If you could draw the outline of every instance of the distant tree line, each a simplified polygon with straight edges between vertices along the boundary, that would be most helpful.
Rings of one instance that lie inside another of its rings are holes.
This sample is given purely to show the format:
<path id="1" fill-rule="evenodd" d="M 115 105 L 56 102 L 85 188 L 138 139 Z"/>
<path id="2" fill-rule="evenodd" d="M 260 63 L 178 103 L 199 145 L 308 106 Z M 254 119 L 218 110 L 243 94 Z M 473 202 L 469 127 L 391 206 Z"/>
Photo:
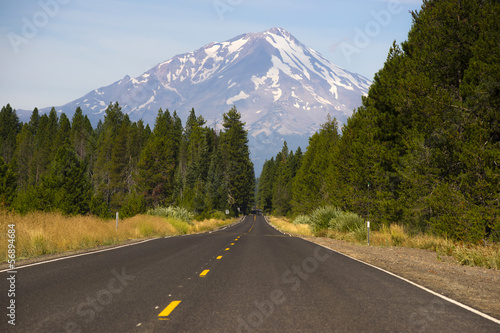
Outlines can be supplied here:
<path id="1" fill-rule="evenodd" d="M 71 120 L 63 113 L 58 115 L 54 108 L 49 114 L 40 115 L 35 108 L 28 123 L 21 123 L 10 105 L 3 107 L 0 114 L 0 205 L 22 213 L 33 211 L 59 211 L 65 214 L 93 214 L 103 217 L 110 217 L 118 210 L 122 216 L 131 216 L 152 207 L 174 205 L 184 207 L 206 218 L 214 211 L 230 210 L 235 214 L 240 207 L 241 212 L 249 211 L 254 203 L 255 179 L 253 165 L 249 158 L 248 139 L 239 113 L 234 107 L 223 116 L 223 130 L 219 131 L 205 126 L 205 120 L 191 111 L 184 127 L 176 112 L 159 110 L 153 130 L 141 120 L 133 123 L 117 104 L 107 106 L 104 118 L 95 129 L 79 107 Z"/>
<path id="2" fill-rule="evenodd" d="M 258 202 L 265 210 L 285 214 L 297 214 L 308 213 L 318 206 L 333 205 L 343 210 L 358 213 L 376 224 L 400 223 L 415 231 L 426 231 L 456 239 L 471 242 L 489 239 L 500 241 L 500 19 L 500 5 L 498 1 L 443 0 L 439 1 L 424 1 L 421 11 L 412 13 L 413 23 L 406 42 L 399 45 L 394 43 L 383 68 L 376 74 L 368 95 L 339 133 L 335 120 L 329 120 L 311 139 L 297 170 L 297 154 L 292 155 L 286 147 L 276 158 L 266 162 L 259 183 Z"/>

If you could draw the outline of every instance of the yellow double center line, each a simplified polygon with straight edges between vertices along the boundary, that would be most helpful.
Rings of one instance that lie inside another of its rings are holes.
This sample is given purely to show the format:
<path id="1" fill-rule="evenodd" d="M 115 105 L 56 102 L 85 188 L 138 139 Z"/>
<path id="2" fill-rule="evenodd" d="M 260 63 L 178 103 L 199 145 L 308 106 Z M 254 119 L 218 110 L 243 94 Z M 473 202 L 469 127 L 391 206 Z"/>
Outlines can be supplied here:
<path id="1" fill-rule="evenodd" d="M 158 313 L 158 319 L 161 320 L 170 320 L 169 316 L 172 312 L 181 302 L 181 300 L 175 300 L 170 303 L 159 315 Z M 206 276 L 210 270 L 206 269 L 199 274 L 199 277 L 206 277 Z M 238 241 L 241 236 L 240 234 L 234 241 L 231 245 L 235 245 L 235 241 Z M 255 216 L 254 218 L 254 222 L 251 227 L 247 233 L 248 233 L 252 230 L 255 223 Z M 218 260 L 222 258 L 222 255 L 220 255 L 215 258 L 218 259 Z M 227 247 L 224 251 L 227 251 L 231 248 Z"/>
<path id="2" fill-rule="evenodd" d="M 245 233 L 244 234 L 244 235 L 249 234 L 252 230 L 255 224 L 256 220 L 256 216 L 254 216 L 254 220 L 252 225 L 250 229 Z"/>

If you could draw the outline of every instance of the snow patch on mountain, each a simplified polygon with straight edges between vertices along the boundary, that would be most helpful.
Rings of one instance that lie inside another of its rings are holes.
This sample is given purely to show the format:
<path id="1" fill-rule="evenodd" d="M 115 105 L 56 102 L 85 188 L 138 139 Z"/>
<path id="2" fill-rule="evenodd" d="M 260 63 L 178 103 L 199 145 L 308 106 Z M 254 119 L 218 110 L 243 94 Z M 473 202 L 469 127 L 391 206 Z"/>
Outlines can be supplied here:
<path id="1" fill-rule="evenodd" d="M 197 50 L 176 56 L 157 65 L 136 78 L 128 76 L 108 86 L 96 89 L 81 98 L 57 108 L 71 116 L 78 106 L 87 114 L 94 126 L 104 117 L 104 111 L 109 104 L 118 101 L 133 122 L 141 119 L 153 126 L 159 109 L 177 111 L 181 119 L 186 119 L 189 111 L 193 108 L 207 120 L 207 125 L 221 127 L 222 115 L 235 105 L 241 114 L 249 134 L 251 153 L 258 175 L 264 161 L 279 152 L 285 139 L 293 150 L 299 145 L 305 150 L 309 138 L 330 115 L 343 123 L 361 103 L 361 96 L 366 95 L 371 83 L 368 79 L 337 66 L 317 52 L 307 47 L 282 28 L 273 28 L 262 32 L 244 34 L 223 42 L 212 42 Z M 51 108 L 44 108 L 40 112 L 49 112 Z"/>
<path id="2" fill-rule="evenodd" d="M 226 103 L 227 105 L 231 105 L 240 100 L 245 99 L 251 96 L 247 94 L 243 91 L 240 91 L 239 94 L 232 97 L 228 99 L 227 99 Z"/>

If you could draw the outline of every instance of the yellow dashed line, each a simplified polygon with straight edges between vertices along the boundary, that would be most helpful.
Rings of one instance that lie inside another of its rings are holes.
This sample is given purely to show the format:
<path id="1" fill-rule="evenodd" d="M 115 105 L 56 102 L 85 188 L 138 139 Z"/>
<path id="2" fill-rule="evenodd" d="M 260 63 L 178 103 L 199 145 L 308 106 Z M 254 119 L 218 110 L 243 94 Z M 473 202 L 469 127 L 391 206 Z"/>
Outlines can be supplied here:
<path id="1" fill-rule="evenodd" d="M 226 248 L 225 251 L 227 251 L 231 248 Z"/>
<path id="2" fill-rule="evenodd" d="M 181 302 L 180 300 L 175 300 L 177 301 L 173 301 L 158 315 L 158 319 L 161 320 L 169 320 L 169 318 L 167 318 L 170 314 Z"/>
<path id="3" fill-rule="evenodd" d="M 235 244 L 236 243 L 232 243 L 230 244 L 231 246 Z"/>
<path id="4" fill-rule="evenodd" d="M 208 268 L 206 271 L 205 269 L 202 273 L 201 272 L 199 276 L 201 277 L 205 277 L 209 271 Z"/>
<path id="5" fill-rule="evenodd" d="M 222 258 L 222 256 L 219 256 L 215 259 L 219 259 L 218 260 Z"/>

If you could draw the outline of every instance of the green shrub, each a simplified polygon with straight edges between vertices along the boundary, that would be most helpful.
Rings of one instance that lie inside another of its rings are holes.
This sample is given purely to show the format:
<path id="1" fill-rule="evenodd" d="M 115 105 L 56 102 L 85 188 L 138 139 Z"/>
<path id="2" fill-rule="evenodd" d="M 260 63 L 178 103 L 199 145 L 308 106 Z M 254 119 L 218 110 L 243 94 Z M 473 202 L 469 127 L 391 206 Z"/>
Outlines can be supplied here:
<path id="1" fill-rule="evenodd" d="M 188 233 L 189 229 L 189 225 L 187 222 L 176 219 L 174 219 L 169 221 L 172 226 L 177 230 L 179 234 L 184 235 Z"/>
<path id="2" fill-rule="evenodd" d="M 220 220 L 224 220 L 222 221 L 226 220 L 226 214 L 224 212 L 220 211 L 217 211 L 213 212 L 211 216 L 212 216 L 213 219 Z"/>
<path id="3" fill-rule="evenodd" d="M 190 213 L 187 209 L 183 208 L 170 206 L 171 207 L 160 207 L 153 209 L 148 210 L 146 214 L 152 215 L 161 216 L 163 217 L 177 219 L 186 222 L 191 222 L 194 218 L 194 214 Z"/>
<path id="4" fill-rule="evenodd" d="M 354 232 L 365 224 L 363 219 L 356 214 L 355 213 L 338 211 L 340 213 L 329 222 L 330 229 L 336 230 L 342 232 Z"/>
<path id="5" fill-rule="evenodd" d="M 367 227 L 365 223 L 362 223 L 364 224 L 358 226 L 351 232 L 353 236 L 357 241 L 362 242 L 366 241 L 367 239 Z"/>
<path id="6" fill-rule="evenodd" d="M 325 207 L 317 208 L 311 215 L 310 219 L 311 223 L 310 223 L 314 233 L 317 234 L 329 228 L 330 226 L 330 221 L 338 217 L 341 211 L 335 207 L 327 206 Z"/>
<path id="7" fill-rule="evenodd" d="M 311 220 L 310 216 L 306 215 L 299 215 L 293 220 L 293 224 L 295 225 L 302 224 L 311 224 Z"/>

